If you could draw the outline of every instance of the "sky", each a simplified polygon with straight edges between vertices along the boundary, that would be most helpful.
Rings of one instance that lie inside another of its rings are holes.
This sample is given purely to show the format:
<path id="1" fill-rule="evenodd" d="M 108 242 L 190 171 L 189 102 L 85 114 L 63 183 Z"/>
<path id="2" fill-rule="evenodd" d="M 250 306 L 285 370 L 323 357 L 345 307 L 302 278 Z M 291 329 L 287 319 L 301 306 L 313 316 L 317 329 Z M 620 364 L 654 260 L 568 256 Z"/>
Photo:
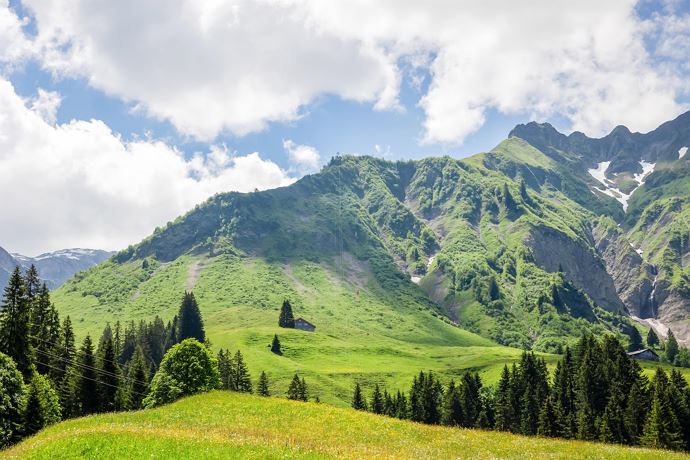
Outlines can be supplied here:
<path id="1" fill-rule="evenodd" d="M 494 148 L 518 122 L 549 122 L 563 132 L 580 131 L 597 138 L 621 123 L 634 131 L 648 131 L 690 109 L 690 0 L 529 1 L 387 0 L 141 0 L 0 0 L 0 247 L 29 256 L 72 246 L 121 250 L 218 192 L 279 188 L 317 171 L 335 154 L 373 155 L 392 160 L 444 155 L 460 158 Z"/>

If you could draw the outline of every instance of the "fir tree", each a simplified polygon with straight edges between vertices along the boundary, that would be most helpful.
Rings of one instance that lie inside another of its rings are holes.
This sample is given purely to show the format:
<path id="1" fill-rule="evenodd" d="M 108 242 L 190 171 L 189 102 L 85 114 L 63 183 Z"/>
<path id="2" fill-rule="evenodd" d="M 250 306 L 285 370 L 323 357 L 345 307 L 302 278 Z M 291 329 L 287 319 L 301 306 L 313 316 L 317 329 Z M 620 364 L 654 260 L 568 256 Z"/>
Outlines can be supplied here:
<path id="1" fill-rule="evenodd" d="M 678 343 L 672 331 L 669 328 L 668 336 L 665 348 L 665 354 L 666 358 L 669 363 L 674 364 L 675 359 L 678 353 L 679 349 Z"/>
<path id="2" fill-rule="evenodd" d="M 642 385 L 636 380 L 631 387 L 627 399 L 627 406 L 624 415 L 624 423 L 626 428 L 627 438 L 630 443 L 634 444 L 638 444 L 644 427 L 648 410 L 648 404 L 647 395 Z"/>
<path id="3" fill-rule="evenodd" d="M 624 396 L 622 392 L 622 386 L 619 382 L 615 382 L 612 386 L 611 392 L 605 409 L 599 420 L 599 428 L 598 426 L 599 439 L 604 442 L 613 443 L 624 443 L 627 438 L 627 431 L 625 426 L 624 409 Z"/>
<path id="4" fill-rule="evenodd" d="M 59 344 L 60 330 L 60 326 L 58 316 L 56 311 L 50 300 L 49 290 L 44 283 L 34 295 L 34 299 L 31 303 L 31 343 L 36 355 L 37 360 L 36 367 L 38 372 L 45 375 L 50 373 L 52 368 L 59 365 L 61 360 L 57 353 Z"/>
<path id="5" fill-rule="evenodd" d="M 279 319 L 279 326 L 285 328 L 294 328 L 295 326 L 294 317 L 291 304 L 290 304 L 289 300 L 284 300 L 281 309 Z"/>
<path id="6" fill-rule="evenodd" d="M 231 364 L 231 380 L 230 389 L 234 391 L 250 393 L 252 392 L 252 384 L 250 376 L 242 355 L 238 349 L 233 358 Z"/>
<path id="7" fill-rule="evenodd" d="M 0 307 L 0 352 L 4 353 L 12 359 L 23 376 L 25 381 L 30 381 L 34 368 L 34 355 L 30 340 L 30 305 L 25 284 L 18 266 L 12 273 L 5 289 L 3 303 Z"/>
<path id="8" fill-rule="evenodd" d="M 131 360 L 128 365 L 127 379 L 129 383 L 130 404 L 132 408 L 137 409 L 142 406 L 142 402 L 148 390 L 150 377 L 143 350 L 141 346 L 138 346 Z"/>
<path id="9" fill-rule="evenodd" d="M 395 406 L 394 416 L 399 419 L 408 419 L 409 417 L 408 401 L 404 393 L 399 390 L 393 400 L 394 408 Z"/>
<path id="10" fill-rule="evenodd" d="M 225 351 L 222 349 L 220 349 L 217 354 L 217 360 L 219 372 L 221 388 L 227 390 L 231 390 L 233 385 L 232 374 L 232 360 L 229 351 Z"/>
<path id="11" fill-rule="evenodd" d="M 178 314 L 177 329 L 177 343 L 189 338 L 193 338 L 203 344 L 206 340 L 204 325 L 199 307 L 193 293 L 189 292 L 185 292 Z"/>
<path id="12" fill-rule="evenodd" d="M 68 365 L 74 361 L 76 355 L 75 338 L 70 317 L 68 315 L 64 320 L 61 328 L 59 341 L 58 339 L 57 355 L 61 357 L 58 361 L 55 369 L 52 369 L 54 379 L 60 386 L 65 378 L 66 378 Z"/>
<path id="13" fill-rule="evenodd" d="M 643 434 L 640 441 L 641 445 L 648 447 L 664 449 L 678 450 L 682 448 L 683 444 L 680 432 L 680 428 L 678 421 L 662 395 L 655 391 L 651 408 L 645 424 Z"/>
<path id="14" fill-rule="evenodd" d="M 500 431 L 510 431 L 513 425 L 514 409 L 511 403 L 511 399 L 510 395 L 511 389 L 510 371 L 505 364 L 497 387 L 494 399 L 495 401 L 496 424 L 496 429 Z"/>
<path id="15" fill-rule="evenodd" d="M 308 401 L 309 395 L 308 387 L 304 377 L 303 377 L 300 382 L 299 392 L 300 398 L 303 401 Z"/>
<path id="16" fill-rule="evenodd" d="M 373 391 L 371 399 L 370 408 L 371 412 L 378 414 L 383 414 L 384 410 L 384 403 L 383 396 L 381 392 L 378 384 L 376 384 Z"/>
<path id="17" fill-rule="evenodd" d="M 278 355 L 282 355 L 281 346 L 280 342 L 277 336 L 278 335 L 274 335 L 271 346 L 271 352 Z"/>
<path id="18" fill-rule="evenodd" d="M 295 374 L 288 388 L 287 398 L 291 400 L 303 400 L 301 396 L 305 393 L 302 390 L 302 383 L 299 378 L 298 374 Z"/>
<path id="19" fill-rule="evenodd" d="M 361 388 L 360 383 L 356 382 L 354 387 L 352 400 L 351 407 L 356 410 L 367 410 L 367 406 Z"/>
<path id="20" fill-rule="evenodd" d="M 28 300 L 30 304 L 35 300 L 39 293 L 41 285 L 41 283 L 38 272 L 34 264 L 32 264 L 27 271 L 24 278 L 24 282 L 26 290 L 26 295 Z"/>
<path id="21" fill-rule="evenodd" d="M 269 381 L 266 372 L 262 371 L 259 379 L 257 385 L 257 394 L 260 396 L 266 396 L 264 397 L 270 396 Z"/>
<path id="22" fill-rule="evenodd" d="M 78 360 L 74 371 L 78 379 L 78 397 L 80 405 L 80 411 L 82 415 L 86 415 L 98 412 L 100 406 L 99 399 L 98 376 L 96 372 L 96 360 L 94 356 L 93 344 L 89 335 L 87 335 L 83 342 L 79 352 Z"/>
<path id="23" fill-rule="evenodd" d="M 575 420 L 576 408 L 575 383 L 574 380 L 575 366 L 570 348 L 566 347 L 563 359 L 557 363 L 554 378 L 553 392 L 555 397 L 555 403 L 558 408 L 557 414 L 561 417 L 560 423 L 562 430 L 562 436 L 568 438 L 574 437 L 576 433 L 576 418 Z"/>
<path id="24" fill-rule="evenodd" d="M 630 335 L 629 333 L 630 343 L 628 349 L 630 351 L 635 351 L 639 350 L 643 347 L 642 338 L 637 328 L 631 325 Z"/>
<path id="25" fill-rule="evenodd" d="M 463 422 L 464 418 L 463 414 L 462 405 L 459 392 L 453 380 L 451 380 L 444 394 L 443 411 L 443 416 L 442 420 L 443 424 L 451 426 L 460 426 Z"/>
<path id="26" fill-rule="evenodd" d="M 659 339 L 653 328 L 650 328 L 647 337 L 646 341 L 649 348 L 653 348 L 657 346 L 659 343 Z"/>
<path id="27" fill-rule="evenodd" d="M 554 403 L 552 396 L 548 396 L 544 401 L 539 412 L 537 432 L 538 436 L 553 437 L 557 437 L 561 435 L 562 431 L 562 427 L 560 423 L 562 419 L 561 415 L 558 413 L 559 409 L 557 404 Z"/>
<path id="28" fill-rule="evenodd" d="M 104 342 L 98 355 L 98 366 L 99 394 L 100 410 L 106 412 L 111 412 L 117 410 L 118 406 L 118 391 L 122 386 L 122 372 L 120 367 L 115 360 L 116 359 L 111 335 Z"/>

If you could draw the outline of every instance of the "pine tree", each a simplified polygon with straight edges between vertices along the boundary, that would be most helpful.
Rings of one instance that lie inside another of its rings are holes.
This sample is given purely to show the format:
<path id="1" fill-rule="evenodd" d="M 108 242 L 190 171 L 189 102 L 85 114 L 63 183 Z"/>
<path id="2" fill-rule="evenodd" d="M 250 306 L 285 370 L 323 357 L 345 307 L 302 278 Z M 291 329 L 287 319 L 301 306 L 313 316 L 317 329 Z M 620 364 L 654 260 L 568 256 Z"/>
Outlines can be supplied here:
<path id="1" fill-rule="evenodd" d="M 35 300 L 39 293 L 41 285 L 41 283 L 38 272 L 34 264 L 32 264 L 27 271 L 24 277 L 24 283 L 26 288 L 26 292 L 27 298 L 30 304 Z"/>
<path id="2" fill-rule="evenodd" d="M 409 414 L 408 401 L 404 393 L 399 390 L 393 400 L 394 408 L 395 406 L 394 416 L 399 419 L 407 419 L 410 417 Z"/>
<path id="3" fill-rule="evenodd" d="M 238 349 L 233 358 L 231 364 L 231 382 L 230 389 L 234 391 L 252 393 L 252 384 L 250 376 L 242 355 Z"/>
<path id="4" fill-rule="evenodd" d="M 271 346 L 271 352 L 278 355 L 282 355 L 281 346 L 280 342 L 277 336 L 278 335 L 274 335 Z"/>
<path id="5" fill-rule="evenodd" d="M 561 435 L 562 429 L 560 422 L 562 418 L 558 411 L 558 405 L 554 403 L 552 396 L 548 396 L 544 401 L 539 412 L 538 420 L 537 433 L 539 436 L 552 437 L 557 437 Z"/>
<path id="6" fill-rule="evenodd" d="M 443 412 L 443 416 L 442 420 L 443 424 L 450 426 L 460 426 L 463 422 L 464 417 L 463 414 L 462 405 L 459 392 L 453 380 L 451 380 L 444 394 Z"/>
<path id="7" fill-rule="evenodd" d="M 653 348 L 657 346 L 659 343 L 659 339 L 653 328 L 650 328 L 647 337 L 646 341 L 649 348 Z"/>
<path id="8" fill-rule="evenodd" d="M 356 382 L 354 387 L 353 396 L 352 400 L 351 407 L 356 410 L 367 410 L 367 406 L 361 388 L 360 383 Z"/>
<path id="9" fill-rule="evenodd" d="M 56 382 L 61 386 L 63 381 L 67 375 L 67 369 L 70 363 L 74 361 L 76 355 L 75 338 L 70 317 L 68 315 L 64 320 L 61 329 L 56 353 L 61 359 L 58 360 L 54 369 L 52 369 L 54 380 Z"/>
<path id="10" fill-rule="evenodd" d="M 28 393 L 26 399 L 26 404 L 24 410 L 24 435 L 27 436 L 34 434 L 43 428 L 61 420 L 61 410 L 58 395 L 51 381 L 46 377 L 39 374 L 35 374 L 32 379 L 31 383 L 28 387 Z"/>
<path id="11" fill-rule="evenodd" d="M 295 326 L 294 317 L 291 304 L 290 304 L 289 300 L 284 300 L 281 309 L 279 319 L 279 326 L 285 328 L 294 328 Z"/>
<path id="12" fill-rule="evenodd" d="M 143 399 L 148 391 L 150 378 L 148 367 L 146 363 L 144 353 L 142 347 L 138 346 L 133 356 L 128 365 L 127 379 L 129 383 L 130 404 L 132 408 L 137 409 L 141 407 Z"/>
<path id="13" fill-rule="evenodd" d="M 232 374 L 232 360 L 229 351 L 225 351 L 222 349 L 220 349 L 217 354 L 217 360 L 220 378 L 221 388 L 227 390 L 231 390 L 233 385 Z"/>
<path id="14" fill-rule="evenodd" d="M 80 411 L 82 415 L 86 415 L 98 412 L 100 406 L 99 399 L 98 376 L 96 372 L 96 360 L 94 355 L 93 344 L 89 335 L 87 335 L 82 344 L 74 371 L 78 379 L 78 385 L 77 392 L 81 410 Z"/>
<path id="15" fill-rule="evenodd" d="M 663 449 L 680 450 L 683 445 L 677 420 L 670 409 L 666 407 L 661 397 L 654 396 L 652 406 L 645 424 L 643 434 L 640 440 L 641 445 L 648 447 Z"/>
<path id="16" fill-rule="evenodd" d="M 574 437 L 576 433 L 576 402 L 574 374 L 575 374 L 575 366 L 570 348 L 566 347 L 563 359 L 557 363 L 554 378 L 553 392 L 555 397 L 555 403 L 558 408 L 557 414 L 561 417 L 560 423 L 562 430 L 561 436 L 568 438 Z"/>
<path id="17" fill-rule="evenodd" d="M 287 398 L 291 400 L 301 400 L 302 393 L 301 389 L 302 385 L 298 375 L 295 374 L 289 386 L 287 394 Z"/>
<path id="18" fill-rule="evenodd" d="M 31 305 L 28 298 L 27 291 L 20 269 L 16 267 L 12 274 L 4 291 L 4 298 L 3 303 L 0 307 L 0 351 L 12 358 L 25 381 L 29 382 L 34 371 L 34 355 L 30 339 L 30 311 Z"/>
<path id="19" fill-rule="evenodd" d="M 118 406 L 118 390 L 123 387 L 122 372 L 120 366 L 117 364 L 111 335 L 104 342 L 102 348 L 98 354 L 98 366 L 99 394 L 100 410 L 104 412 L 111 412 L 117 410 Z"/>
<path id="20" fill-rule="evenodd" d="M 381 392 L 378 384 L 376 384 L 373 391 L 371 399 L 370 408 L 371 412 L 378 414 L 383 414 L 384 408 L 384 403 L 383 396 Z"/>
<path id="21" fill-rule="evenodd" d="M 599 420 L 599 425 L 598 429 L 599 435 L 599 439 L 604 442 L 613 443 L 624 443 L 627 439 L 627 431 L 625 425 L 624 410 L 623 406 L 624 402 L 624 396 L 622 392 L 622 385 L 616 381 L 612 387 L 608 402 L 604 411 Z"/>
<path id="22" fill-rule="evenodd" d="M 669 363 L 673 364 L 678 353 L 679 349 L 678 343 L 672 331 L 669 328 L 668 336 L 665 348 L 665 352 L 666 358 Z"/>
<path id="23" fill-rule="evenodd" d="M 648 401 L 646 392 L 640 382 L 636 380 L 631 387 L 627 399 L 627 404 L 624 415 L 624 421 L 626 429 L 627 437 L 630 443 L 635 444 L 639 443 L 648 412 Z"/>
<path id="24" fill-rule="evenodd" d="M 300 382 L 299 393 L 300 399 L 305 402 L 308 401 L 309 395 L 308 387 L 304 377 L 303 377 Z"/>
<path id="25" fill-rule="evenodd" d="M 495 402 L 496 422 L 496 429 L 500 431 L 510 431 L 513 424 L 514 410 L 512 405 L 510 396 L 511 386 L 510 372 L 507 365 L 504 365 L 500 380 L 496 388 L 496 393 L 494 398 Z"/>
<path id="26" fill-rule="evenodd" d="M 257 386 L 257 394 L 260 396 L 270 396 L 269 381 L 266 373 L 262 370 Z"/>
<path id="27" fill-rule="evenodd" d="M 193 293 L 189 292 L 185 292 L 178 314 L 177 331 L 177 343 L 189 338 L 193 338 L 203 344 L 206 340 L 204 325 L 199 307 Z"/>
<path id="28" fill-rule="evenodd" d="M 630 342 L 628 350 L 631 351 L 635 351 L 639 350 L 643 347 L 642 338 L 637 328 L 631 325 L 630 335 L 629 333 Z"/>
<path id="29" fill-rule="evenodd" d="M 59 344 L 58 341 L 60 336 L 58 315 L 50 300 L 50 294 L 45 282 L 34 295 L 33 301 L 31 303 L 31 343 L 37 358 L 36 368 L 38 372 L 45 375 L 50 373 L 54 366 L 60 365 L 60 360 L 57 353 Z M 27 286 L 28 284 L 28 274 L 27 276 Z"/>

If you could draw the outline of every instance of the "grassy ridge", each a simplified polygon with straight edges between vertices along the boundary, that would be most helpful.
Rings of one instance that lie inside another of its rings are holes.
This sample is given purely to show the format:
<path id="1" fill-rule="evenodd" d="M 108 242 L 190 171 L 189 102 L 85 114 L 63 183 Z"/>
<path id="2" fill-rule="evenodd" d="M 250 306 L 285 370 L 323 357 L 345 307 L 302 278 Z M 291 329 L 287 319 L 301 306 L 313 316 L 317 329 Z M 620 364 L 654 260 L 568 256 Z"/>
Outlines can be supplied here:
<path id="1" fill-rule="evenodd" d="M 618 458 L 624 459 L 649 458 L 683 458 L 682 454 L 592 443 L 524 437 L 502 433 L 428 426 L 324 405 L 294 402 L 275 398 L 264 398 L 217 391 L 208 394 L 191 397 L 161 408 L 136 412 L 93 416 L 64 422 L 45 430 L 2 454 L 4 458 L 50 459 L 63 458 L 343 458 Z"/>

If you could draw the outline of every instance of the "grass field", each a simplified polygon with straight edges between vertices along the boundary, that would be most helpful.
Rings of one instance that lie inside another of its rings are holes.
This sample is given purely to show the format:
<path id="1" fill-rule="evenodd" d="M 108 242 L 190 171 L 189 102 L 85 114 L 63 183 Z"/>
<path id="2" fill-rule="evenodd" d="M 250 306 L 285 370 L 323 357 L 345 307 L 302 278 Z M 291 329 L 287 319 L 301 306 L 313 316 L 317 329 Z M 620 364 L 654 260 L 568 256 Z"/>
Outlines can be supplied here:
<path id="1" fill-rule="evenodd" d="M 4 458 L 51 459 L 62 458 L 195 458 L 410 458 L 562 458 L 566 459 L 599 458 L 641 459 L 646 458 L 684 458 L 682 454 L 593 443 L 525 437 L 493 432 L 428 426 L 325 405 L 294 402 L 277 398 L 266 398 L 217 391 L 207 394 L 194 396 L 157 409 L 126 413 L 100 415 L 67 421 L 47 429 L 0 455 Z"/>

